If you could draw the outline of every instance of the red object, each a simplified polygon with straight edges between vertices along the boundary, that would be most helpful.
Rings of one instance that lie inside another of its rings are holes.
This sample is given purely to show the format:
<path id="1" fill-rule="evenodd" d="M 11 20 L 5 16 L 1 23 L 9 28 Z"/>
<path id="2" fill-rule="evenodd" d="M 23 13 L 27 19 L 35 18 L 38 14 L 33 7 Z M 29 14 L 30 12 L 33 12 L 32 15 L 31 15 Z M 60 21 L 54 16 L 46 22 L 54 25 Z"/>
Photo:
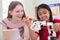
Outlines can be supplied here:
<path id="1" fill-rule="evenodd" d="M 30 20 L 32 20 L 32 18 L 26 17 L 25 18 L 25 19 Z"/>
<path id="2" fill-rule="evenodd" d="M 29 20 L 32 20 L 32 18 L 29 18 Z"/>

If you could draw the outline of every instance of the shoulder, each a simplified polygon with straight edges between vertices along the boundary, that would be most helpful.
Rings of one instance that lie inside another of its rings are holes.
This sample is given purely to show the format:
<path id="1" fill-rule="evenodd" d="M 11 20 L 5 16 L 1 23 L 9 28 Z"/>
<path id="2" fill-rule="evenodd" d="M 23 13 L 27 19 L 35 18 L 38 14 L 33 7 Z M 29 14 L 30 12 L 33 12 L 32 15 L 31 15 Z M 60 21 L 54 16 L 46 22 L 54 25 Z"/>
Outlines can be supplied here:
<path id="1" fill-rule="evenodd" d="M 9 22 L 7 18 L 3 18 L 5 19 L 2 19 L 2 24 L 5 26 L 7 26 L 8 22 Z"/>
<path id="2" fill-rule="evenodd" d="M 55 22 L 53 23 L 60 23 L 60 19 L 55 18 L 53 21 Z"/>
<path id="3" fill-rule="evenodd" d="M 8 22 L 8 20 L 9 19 L 6 18 L 2 19 L 2 23 L 4 20 L 4 22 Z"/>
<path id="4" fill-rule="evenodd" d="M 6 28 L 7 24 L 7 18 L 3 18 L 5 19 L 2 19 L 1 23 L 2 27 L 2 30 L 8 29 Z"/>

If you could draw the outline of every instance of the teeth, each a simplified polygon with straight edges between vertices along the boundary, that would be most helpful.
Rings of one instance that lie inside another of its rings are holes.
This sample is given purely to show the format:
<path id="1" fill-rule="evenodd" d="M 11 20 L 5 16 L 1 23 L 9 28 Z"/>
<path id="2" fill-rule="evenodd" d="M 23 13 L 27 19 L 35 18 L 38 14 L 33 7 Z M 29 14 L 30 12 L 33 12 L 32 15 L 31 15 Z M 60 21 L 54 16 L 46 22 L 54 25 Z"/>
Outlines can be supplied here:
<path id="1" fill-rule="evenodd" d="M 18 17 L 20 17 L 19 15 Z"/>
<path id="2" fill-rule="evenodd" d="M 41 19 L 45 20 L 47 18 L 45 17 Z"/>
<path id="3" fill-rule="evenodd" d="M 45 17 L 42 18 L 45 19 Z"/>

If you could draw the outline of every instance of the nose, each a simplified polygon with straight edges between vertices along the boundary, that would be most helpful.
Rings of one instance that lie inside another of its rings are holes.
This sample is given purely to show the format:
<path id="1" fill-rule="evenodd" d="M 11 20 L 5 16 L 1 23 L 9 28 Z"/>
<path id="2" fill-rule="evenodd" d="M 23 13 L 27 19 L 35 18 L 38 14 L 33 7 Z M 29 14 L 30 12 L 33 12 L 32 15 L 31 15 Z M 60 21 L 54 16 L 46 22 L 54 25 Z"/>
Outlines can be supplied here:
<path id="1" fill-rule="evenodd" d="M 43 14 L 40 16 L 44 17 L 46 15 Z"/>
<path id="2" fill-rule="evenodd" d="M 19 12 L 19 15 L 23 14 L 21 13 L 23 12 Z"/>

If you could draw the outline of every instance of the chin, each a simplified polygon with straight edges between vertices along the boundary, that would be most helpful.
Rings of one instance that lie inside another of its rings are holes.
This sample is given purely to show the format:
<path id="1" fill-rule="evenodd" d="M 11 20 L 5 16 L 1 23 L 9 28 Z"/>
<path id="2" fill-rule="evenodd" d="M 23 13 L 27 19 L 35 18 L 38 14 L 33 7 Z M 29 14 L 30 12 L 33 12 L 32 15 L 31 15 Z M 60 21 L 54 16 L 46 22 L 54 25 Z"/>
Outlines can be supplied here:
<path id="1" fill-rule="evenodd" d="M 16 20 L 21 20 L 19 18 Z"/>

